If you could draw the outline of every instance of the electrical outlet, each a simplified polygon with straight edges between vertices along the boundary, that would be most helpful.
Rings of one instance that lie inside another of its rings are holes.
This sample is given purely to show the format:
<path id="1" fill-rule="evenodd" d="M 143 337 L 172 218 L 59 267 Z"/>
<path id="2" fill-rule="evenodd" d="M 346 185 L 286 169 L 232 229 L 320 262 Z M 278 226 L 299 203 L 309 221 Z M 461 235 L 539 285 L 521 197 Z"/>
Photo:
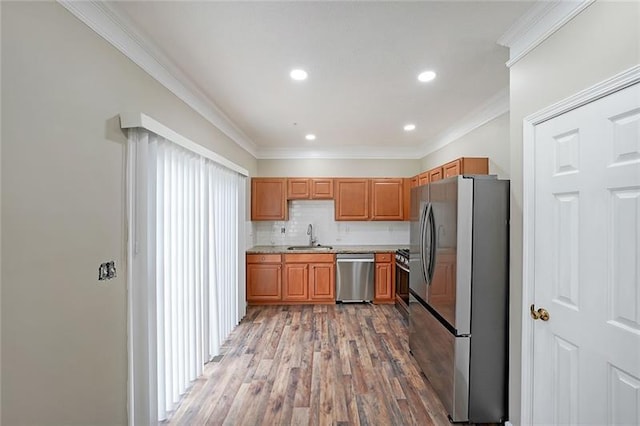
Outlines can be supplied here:
<path id="1" fill-rule="evenodd" d="M 114 261 L 111 261 L 103 263 L 99 266 L 98 280 L 106 280 L 111 279 L 116 277 L 116 270 L 115 263 Z"/>

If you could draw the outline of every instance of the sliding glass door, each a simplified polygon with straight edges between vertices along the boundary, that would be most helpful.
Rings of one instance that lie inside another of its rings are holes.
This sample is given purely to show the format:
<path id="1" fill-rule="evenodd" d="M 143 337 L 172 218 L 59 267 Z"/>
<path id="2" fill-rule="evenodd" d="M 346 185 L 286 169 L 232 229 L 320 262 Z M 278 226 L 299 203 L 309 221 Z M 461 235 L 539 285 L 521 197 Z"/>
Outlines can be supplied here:
<path id="1" fill-rule="evenodd" d="M 129 390 L 140 395 L 138 406 L 131 410 L 139 419 L 148 417 L 151 423 L 165 419 L 193 380 L 203 373 L 204 364 L 219 354 L 220 346 L 244 314 L 244 281 L 239 256 L 244 250 L 245 177 L 204 157 L 143 129 L 130 129 L 128 156 L 129 219 L 130 361 L 134 388 Z M 149 396 L 145 399 L 143 389 L 148 387 Z"/>

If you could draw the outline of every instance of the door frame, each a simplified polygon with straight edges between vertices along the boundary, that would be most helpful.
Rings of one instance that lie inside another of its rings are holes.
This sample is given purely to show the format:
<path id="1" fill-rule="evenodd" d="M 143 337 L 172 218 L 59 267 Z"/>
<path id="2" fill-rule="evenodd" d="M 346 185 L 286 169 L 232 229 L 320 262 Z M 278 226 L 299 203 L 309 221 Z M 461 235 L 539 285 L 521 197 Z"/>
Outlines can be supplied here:
<path id="1" fill-rule="evenodd" d="M 531 424 L 533 417 L 533 324 L 529 319 L 529 305 L 534 301 L 535 287 L 534 283 L 535 253 L 535 170 L 535 126 L 563 114 L 640 82 L 640 64 L 626 70 L 530 115 L 523 119 L 523 250 L 522 265 L 523 269 L 522 306 L 522 320 L 521 335 L 522 339 L 521 378 L 521 424 Z"/>

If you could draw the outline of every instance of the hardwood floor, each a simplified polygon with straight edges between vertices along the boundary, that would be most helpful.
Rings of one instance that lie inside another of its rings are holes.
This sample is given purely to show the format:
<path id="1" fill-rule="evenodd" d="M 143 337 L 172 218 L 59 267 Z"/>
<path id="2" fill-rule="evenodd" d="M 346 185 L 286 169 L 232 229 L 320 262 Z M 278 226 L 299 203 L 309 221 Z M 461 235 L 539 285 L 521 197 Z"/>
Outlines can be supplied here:
<path id="1" fill-rule="evenodd" d="M 449 424 L 444 408 L 408 351 L 407 323 L 392 305 L 345 304 L 341 305 L 302 305 L 250 307 L 246 316 L 225 344 L 221 359 L 206 366 L 204 376 L 196 381 L 167 423 L 181 425 L 222 424 L 235 425 L 324 425 L 328 424 L 353 425 L 444 425 Z"/>

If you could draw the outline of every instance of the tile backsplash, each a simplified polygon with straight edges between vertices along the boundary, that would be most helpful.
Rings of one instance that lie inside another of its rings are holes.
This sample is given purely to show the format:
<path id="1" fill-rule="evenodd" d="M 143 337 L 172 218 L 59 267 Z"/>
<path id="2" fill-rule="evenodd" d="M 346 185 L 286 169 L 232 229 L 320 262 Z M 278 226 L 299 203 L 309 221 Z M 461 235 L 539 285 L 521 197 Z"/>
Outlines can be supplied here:
<path id="1" fill-rule="evenodd" d="M 309 241 L 307 230 L 309 224 L 313 224 L 313 231 L 318 243 L 325 245 L 409 245 L 409 222 L 397 221 L 342 221 L 336 222 L 334 218 L 334 200 L 294 200 L 289 203 L 289 221 L 259 222 L 253 222 L 253 235 L 256 245 L 306 245 Z"/>

